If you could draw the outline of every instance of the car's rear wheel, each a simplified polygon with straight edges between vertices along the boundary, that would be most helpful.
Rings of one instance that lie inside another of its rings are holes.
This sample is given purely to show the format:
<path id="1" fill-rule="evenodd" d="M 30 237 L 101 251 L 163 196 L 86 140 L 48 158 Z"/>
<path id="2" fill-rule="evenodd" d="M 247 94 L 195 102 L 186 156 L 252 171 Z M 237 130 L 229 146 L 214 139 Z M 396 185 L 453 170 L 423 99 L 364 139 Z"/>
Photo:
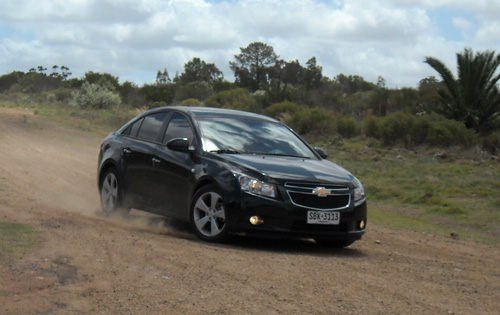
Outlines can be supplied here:
<path id="1" fill-rule="evenodd" d="M 122 197 L 121 184 L 118 177 L 117 172 L 114 168 L 110 168 L 105 174 L 102 178 L 100 194 L 101 199 L 101 203 L 102 209 L 104 213 L 109 214 L 115 213 L 124 214 L 128 213 L 130 209 L 123 207 L 122 201 Z"/>
<path id="2" fill-rule="evenodd" d="M 341 240 L 321 239 L 314 239 L 317 244 L 322 247 L 329 248 L 344 248 L 349 246 L 355 242 L 354 240 Z"/>
<path id="3" fill-rule="evenodd" d="M 213 242 L 222 242 L 228 239 L 225 204 L 221 196 L 216 187 L 212 185 L 208 185 L 203 187 L 196 192 L 193 198 L 191 208 L 191 223 L 197 235 L 203 240 Z"/>

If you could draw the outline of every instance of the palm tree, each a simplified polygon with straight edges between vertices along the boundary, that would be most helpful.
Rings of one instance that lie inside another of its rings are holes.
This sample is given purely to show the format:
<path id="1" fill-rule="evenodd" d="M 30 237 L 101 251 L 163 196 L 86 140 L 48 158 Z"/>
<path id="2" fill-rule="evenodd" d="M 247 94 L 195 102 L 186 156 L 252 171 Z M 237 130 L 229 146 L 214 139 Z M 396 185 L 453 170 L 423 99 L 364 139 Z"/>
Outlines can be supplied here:
<path id="1" fill-rule="evenodd" d="M 499 87 L 497 83 L 500 79 L 500 74 L 494 75 L 500 63 L 500 55 L 495 55 L 494 51 L 477 52 L 475 56 L 470 48 L 466 48 L 463 53 L 457 53 L 457 61 L 458 77 L 457 79 L 442 61 L 432 57 L 426 57 L 425 62 L 439 73 L 447 89 L 439 91 L 443 106 L 443 113 L 453 119 L 464 122 L 467 127 L 475 129 L 477 132 L 488 133 L 495 129 L 500 127 L 500 96 Z"/>

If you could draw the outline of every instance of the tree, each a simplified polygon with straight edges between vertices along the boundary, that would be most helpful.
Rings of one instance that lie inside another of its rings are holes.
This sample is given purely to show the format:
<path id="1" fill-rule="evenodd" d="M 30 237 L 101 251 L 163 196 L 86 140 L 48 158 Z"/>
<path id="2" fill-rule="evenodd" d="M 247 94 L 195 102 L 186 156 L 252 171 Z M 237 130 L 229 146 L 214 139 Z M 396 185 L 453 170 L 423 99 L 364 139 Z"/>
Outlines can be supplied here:
<path id="1" fill-rule="evenodd" d="M 385 89 L 386 87 L 386 82 L 385 78 L 381 77 L 383 76 L 378 76 L 377 81 L 377 88 L 381 89 Z"/>
<path id="2" fill-rule="evenodd" d="M 277 60 L 273 66 L 267 69 L 267 74 L 268 84 L 266 84 L 266 91 L 268 95 L 271 102 L 280 102 L 284 101 L 287 97 L 287 89 L 289 84 L 294 85 L 294 84 L 299 85 L 303 80 L 303 76 L 304 68 L 300 64 L 298 60 L 287 62 L 281 60 Z"/>
<path id="3" fill-rule="evenodd" d="M 292 61 L 276 60 L 273 66 L 269 66 L 265 68 L 267 83 L 261 85 L 260 89 L 265 89 L 271 102 L 281 102 L 286 99 L 290 100 L 298 89 L 293 86 L 305 86 L 307 90 L 320 87 L 322 78 L 322 68 L 316 65 L 316 58 L 312 57 L 307 63 L 307 68 L 303 67 L 298 60 Z"/>
<path id="4" fill-rule="evenodd" d="M 281 81 L 286 82 L 284 83 L 289 84 L 298 85 L 303 83 L 303 77 L 305 70 L 300 64 L 298 60 L 287 62 L 282 62 L 282 67 L 281 72 L 279 77 Z"/>
<path id="5" fill-rule="evenodd" d="M 145 96 L 140 93 L 139 88 L 135 83 L 128 81 L 126 81 L 120 85 L 117 91 L 121 97 L 122 103 L 125 103 L 136 107 L 144 106 Z"/>
<path id="6" fill-rule="evenodd" d="M 472 128 L 481 133 L 488 133 L 500 126 L 500 94 L 498 84 L 497 84 L 500 79 L 500 74 L 494 75 L 500 63 L 500 55 L 495 55 L 495 51 L 490 51 L 478 52 L 474 55 L 473 51 L 469 48 L 465 48 L 462 53 L 457 53 L 457 63 L 458 77 L 456 78 L 443 62 L 433 57 L 426 57 L 424 61 L 439 73 L 447 89 L 441 89 L 439 92 L 443 106 L 443 113 L 450 118 L 464 122 L 468 128 Z"/>
<path id="7" fill-rule="evenodd" d="M 52 68 L 53 72 L 49 75 L 52 77 L 59 77 L 59 75 L 58 71 L 59 67 L 56 65 L 55 64 Z"/>
<path id="8" fill-rule="evenodd" d="M 112 91 L 116 90 L 119 86 L 119 82 L 118 77 L 112 76 L 111 74 L 105 73 L 101 73 L 90 71 L 89 71 L 85 73 L 85 81 L 86 81 L 91 84 L 97 84 L 102 86 Z"/>
<path id="9" fill-rule="evenodd" d="M 20 90 L 27 93 L 33 93 L 47 91 L 59 88 L 62 84 L 61 78 L 48 76 L 44 73 L 40 72 L 34 72 L 30 71 L 30 72 L 22 76 L 18 81 Z"/>
<path id="10" fill-rule="evenodd" d="M 306 86 L 307 89 L 317 88 L 321 86 L 322 78 L 322 68 L 321 66 L 317 66 L 316 61 L 316 57 L 312 57 L 306 62 L 306 66 L 307 66 L 304 72 L 304 82 Z"/>
<path id="11" fill-rule="evenodd" d="M 185 84 L 193 82 L 200 81 L 211 83 L 219 82 L 223 80 L 223 73 L 212 63 L 207 63 L 199 58 L 193 58 L 193 60 L 188 62 L 184 65 L 184 73 L 179 76 L 178 79 L 179 82 Z"/>
<path id="12" fill-rule="evenodd" d="M 71 70 L 67 67 L 63 65 L 63 66 L 60 67 L 62 79 L 65 80 L 70 76 L 71 76 L 72 73 L 68 71 Z"/>
<path id="13" fill-rule="evenodd" d="M 60 67 L 56 65 L 52 66 L 52 72 L 50 75 L 50 77 L 54 78 L 58 78 L 62 80 L 66 80 L 71 74 L 71 72 L 69 72 L 69 68 L 62 66 Z M 39 66 L 38 69 L 42 68 L 43 71 L 48 70 L 45 68 L 44 70 L 43 67 Z M 31 68 L 30 71 L 31 73 Z"/>
<path id="14" fill-rule="evenodd" d="M 21 78 L 25 75 L 25 73 L 18 71 L 14 71 L 9 74 L 7 74 L 0 76 L 0 92 L 6 91 L 10 90 L 13 86 L 17 84 Z"/>
<path id="15" fill-rule="evenodd" d="M 234 56 L 236 60 L 235 62 L 230 62 L 230 68 L 233 70 L 237 84 L 242 87 L 250 87 L 254 92 L 268 83 L 268 70 L 274 66 L 278 60 L 279 56 L 275 54 L 273 47 L 261 42 L 253 42 L 245 48 L 240 48 L 241 52 L 240 54 Z"/>
<path id="16" fill-rule="evenodd" d="M 206 99 L 213 94 L 213 90 L 211 86 L 208 82 L 204 81 L 195 81 L 179 86 L 176 91 L 175 98 L 175 102 L 178 103 L 184 100 L 189 99 L 196 99 L 202 101 Z"/>
<path id="17" fill-rule="evenodd" d="M 140 89 L 140 94 L 144 96 L 147 101 L 151 103 L 156 103 L 159 105 L 157 106 L 170 104 L 173 100 L 174 92 L 174 84 L 167 84 L 163 85 L 157 84 L 144 84 Z"/>
<path id="18" fill-rule="evenodd" d="M 351 75 L 347 76 L 343 74 L 340 74 L 335 77 L 335 82 L 339 83 L 343 92 L 348 95 L 351 94 L 362 91 L 374 90 L 377 87 L 372 83 L 365 81 L 363 77 L 356 75 Z"/>
<path id="19" fill-rule="evenodd" d="M 442 104 L 439 93 L 439 90 L 446 88 L 442 81 L 433 76 L 429 76 L 420 80 L 418 87 L 418 101 L 417 105 L 414 110 L 417 113 L 443 112 Z"/>
<path id="20" fill-rule="evenodd" d="M 159 70 L 158 70 L 155 82 L 158 85 L 164 85 L 170 82 L 171 82 L 167 69 L 163 69 L 165 70 L 163 72 Z"/>

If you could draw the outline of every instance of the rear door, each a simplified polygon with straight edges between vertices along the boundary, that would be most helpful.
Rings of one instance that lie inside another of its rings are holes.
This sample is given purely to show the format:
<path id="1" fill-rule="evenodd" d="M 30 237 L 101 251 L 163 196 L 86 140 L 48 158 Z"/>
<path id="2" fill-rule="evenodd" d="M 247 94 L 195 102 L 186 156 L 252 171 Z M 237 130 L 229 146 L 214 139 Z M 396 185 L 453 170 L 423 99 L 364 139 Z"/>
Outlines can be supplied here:
<path id="1" fill-rule="evenodd" d="M 133 206 L 139 208 L 148 208 L 156 204 L 152 190 L 154 186 L 153 166 L 154 162 L 153 158 L 156 146 L 161 142 L 165 123 L 169 113 L 167 112 L 159 112 L 147 116 L 132 125 L 129 137 L 127 137 L 122 146 L 122 154 L 124 163 L 125 175 L 124 182 L 127 194 L 125 198 L 130 201 Z"/>

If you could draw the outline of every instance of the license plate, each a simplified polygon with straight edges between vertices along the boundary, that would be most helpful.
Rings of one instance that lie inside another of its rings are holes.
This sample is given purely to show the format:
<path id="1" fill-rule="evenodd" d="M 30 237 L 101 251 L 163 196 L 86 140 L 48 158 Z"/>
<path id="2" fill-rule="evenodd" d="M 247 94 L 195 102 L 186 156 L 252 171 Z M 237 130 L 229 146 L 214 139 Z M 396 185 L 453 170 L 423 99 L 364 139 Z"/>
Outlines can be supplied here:
<path id="1" fill-rule="evenodd" d="M 336 212 L 316 211 L 308 211 L 307 216 L 307 223 L 310 224 L 323 224 L 338 225 L 340 221 L 340 212 Z"/>

